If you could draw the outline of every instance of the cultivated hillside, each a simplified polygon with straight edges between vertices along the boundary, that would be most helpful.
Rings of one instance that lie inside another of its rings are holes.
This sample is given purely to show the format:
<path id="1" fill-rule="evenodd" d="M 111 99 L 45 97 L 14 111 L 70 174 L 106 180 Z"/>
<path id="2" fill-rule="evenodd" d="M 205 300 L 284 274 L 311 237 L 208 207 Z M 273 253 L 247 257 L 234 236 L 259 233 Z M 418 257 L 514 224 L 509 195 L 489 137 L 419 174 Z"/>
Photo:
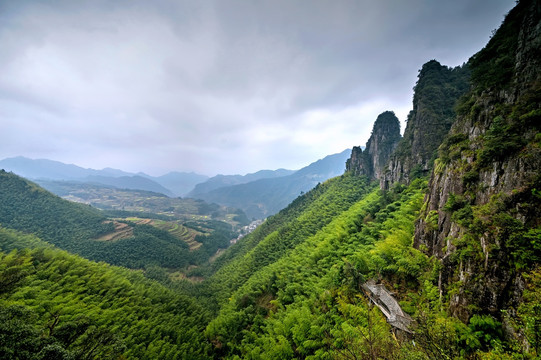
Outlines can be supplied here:
<path id="1" fill-rule="evenodd" d="M 170 269 L 180 269 L 204 262 L 220 248 L 226 248 L 234 236 L 231 225 L 224 222 L 198 216 L 191 219 L 181 219 L 138 212 L 113 212 L 111 220 L 102 212 L 88 205 L 68 201 L 52 194 L 32 182 L 2 170 L 0 176 L 0 224 L 5 227 L 28 233 L 36 234 L 42 239 L 61 248 L 93 260 L 107 262 L 132 268 L 147 268 L 152 265 Z M 195 250 L 191 244 L 194 241 L 199 244 Z M 147 219 L 137 218 L 141 215 Z"/>

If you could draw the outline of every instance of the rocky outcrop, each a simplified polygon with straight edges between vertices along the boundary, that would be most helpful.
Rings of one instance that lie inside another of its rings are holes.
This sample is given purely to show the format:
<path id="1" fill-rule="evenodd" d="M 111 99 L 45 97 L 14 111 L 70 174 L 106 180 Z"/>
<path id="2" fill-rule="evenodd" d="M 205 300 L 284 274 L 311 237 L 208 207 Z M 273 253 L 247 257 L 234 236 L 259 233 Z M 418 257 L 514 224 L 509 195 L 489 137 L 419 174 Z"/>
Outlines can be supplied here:
<path id="1" fill-rule="evenodd" d="M 372 177 L 372 170 L 370 166 L 367 158 L 363 152 L 361 146 L 353 146 L 350 158 L 346 162 L 346 172 L 350 172 L 356 175 L 364 175 Z"/>
<path id="2" fill-rule="evenodd" d="M 414 246 L 442 263 L 439 280 L 440 293 L 449 300 L 451 312 L 466 321 L 474 309 L 501 318 L 501 308 L 517 308 L 524 285 L 521 269 L 530 268 L 541 259 L 541 250 L 536 246 L 532 246 L 532 238 L 541 225 L 541 197 L 538 191 L 541 187 L 541 138 L 539 134 L 541 127 L 541 6 L 538 0 L 522 0 L 508 15 L 500 28 L 485 48 L 471 58 L 469 63 L 472 73 L 472 88 L 468 96 L 464 97 L 457 106 L 457 118 L 441 147 L 431 175 L 424 208 L 416 226 Z"/>
<path id="3" fill-rule="evenodd" d="M 357 175 L 365 175 L 373 179 L 380 179 L 383 169 L 401 138 L 399 120 L 392 111 L 386 111 L 378 116 L 374 124 L 371 136 L 367 142 L 364 153 L 360 147 L 354 147 L 350 158 L 346 163 L 346 171 L 351 172 Z"/>
<path id="4" fill-rule="evenodd" d="M 413 110 L 409 113 L 403 139 L 399 143 L 397 149 L 392 155 L 383 172 L 379 178 L 382 189 L 388 189 L 391 184 L 398 182 L 407 184 L 415 178 L 428 175 L 435 157 L 435 152 L 449 130 L 455 118 L 454 106 L 458 98 L 468 90 L 469 82 L 469 70 L 467 66 L 452 68 L 442 65 L 434 59 L 424 64 L 419 73 L 417 84 L 414 89 Z"/>

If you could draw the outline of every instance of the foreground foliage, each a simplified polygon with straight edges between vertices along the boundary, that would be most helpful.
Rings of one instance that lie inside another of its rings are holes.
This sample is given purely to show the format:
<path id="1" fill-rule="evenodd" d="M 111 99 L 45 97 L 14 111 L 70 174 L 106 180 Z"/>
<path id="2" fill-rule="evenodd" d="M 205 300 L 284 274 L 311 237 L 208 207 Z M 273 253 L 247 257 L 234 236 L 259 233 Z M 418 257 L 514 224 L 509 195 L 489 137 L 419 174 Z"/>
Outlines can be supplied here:
<path id="1" fill-rule="evenodd" d="M 95 263 L 63 251 L 46 246 L 36 238 L 0 228 L 0 244 L 4 250 L 15 247 L 37 247 L 32 250 L 12 250 L 8 253 L 0 253 L 0 349 L 0 358 L 37 359 L 113 359 L 122 354 L 127 358 L 154 359 L 201 358 L 206 346 L 201 333 L 208 317 L 208 313 L 187 296 L 181 295 L 143 277 L 141 273 L 100 263 Z"/>

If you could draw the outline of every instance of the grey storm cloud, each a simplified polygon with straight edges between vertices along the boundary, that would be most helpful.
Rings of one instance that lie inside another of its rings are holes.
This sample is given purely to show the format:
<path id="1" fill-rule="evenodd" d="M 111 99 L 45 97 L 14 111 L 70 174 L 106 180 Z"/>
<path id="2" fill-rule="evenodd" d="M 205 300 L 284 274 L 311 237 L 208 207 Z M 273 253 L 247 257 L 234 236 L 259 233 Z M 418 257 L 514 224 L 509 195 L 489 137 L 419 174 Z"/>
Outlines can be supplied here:
<path id="1" fill-rule="evenodd" d="M 510 0 L 455 1 L 412 0 L 352 1 L 284 1 L 161 1 L 16 1 L 0 0 L 0 120 L 4 140 L 0 144 L 0 158 L 21 155 L 35 158 L 48 158 L 94 168 L 111 167 L 159 174 L 174 170 L 194 171 L 208 174 L 246 172 L 266 168 L 298 168 L 322 157 L 365 142 L 377 115 L 384 110 L 394 110 L 402 121 L 411 107 L 412 91 L 419 67 L 432 58 L 450 66 L 460 65 L 481 48 L 515 2 Z"/>

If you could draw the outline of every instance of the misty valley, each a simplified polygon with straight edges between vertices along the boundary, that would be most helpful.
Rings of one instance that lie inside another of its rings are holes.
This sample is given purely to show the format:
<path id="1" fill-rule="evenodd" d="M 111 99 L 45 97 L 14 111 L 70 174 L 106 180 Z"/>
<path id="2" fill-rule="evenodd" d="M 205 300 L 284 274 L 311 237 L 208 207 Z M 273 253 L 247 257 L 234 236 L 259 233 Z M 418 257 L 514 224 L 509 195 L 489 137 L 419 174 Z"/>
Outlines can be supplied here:
<path id="1" fill-rule="evenodd" d="M 404 131 L 394 110 L 383 111 L 373 120 L 368 141 L 314 161 L 299 169 L 262 170 L 244 175 L 203 175 L 192 172 L 171 172 L 160 177 L 114 169 L 95 170 L 53 160 L 10 156 L 0 161 L 0 359 L 421 359 L 541 359 L 541 1 L 519 0 L 485 46 L 460 66 L 450 67 L 429 59 L 419 70 Z"/>

